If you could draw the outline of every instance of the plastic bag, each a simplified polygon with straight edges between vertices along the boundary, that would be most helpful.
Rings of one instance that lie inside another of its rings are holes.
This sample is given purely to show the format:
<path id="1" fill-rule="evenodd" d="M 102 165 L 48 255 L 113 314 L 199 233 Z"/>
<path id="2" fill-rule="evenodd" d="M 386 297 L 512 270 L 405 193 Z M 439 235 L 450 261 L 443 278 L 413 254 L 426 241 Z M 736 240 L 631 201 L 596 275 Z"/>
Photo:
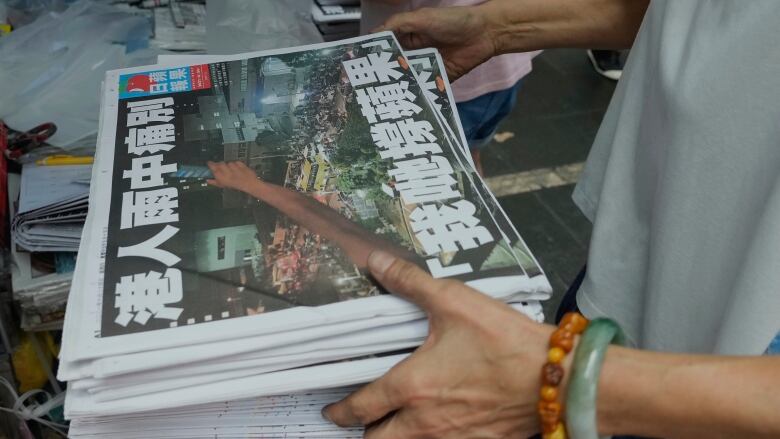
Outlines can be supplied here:
<path id="1" fill-rule="evenodd" d="M 29 25 L 17 30 L 0 40 L 0 58 L 3 64 L 0 70 L 0 115 L 10 127 L 19 130 L 27 130 L 43 122 L 54 122 L 58 127 L 57 133 L 48 142 L 64 149 L 87 146 L 78 143 L 81 139 L 94 138 L 98 127 L 99 97 L 100 85 L 107 70 L 153 62 L 159 51 L 152 53 L 142 51 L 127 53 L 127 46 L 146 46 L 151 32 L 151 25 L 147 17 L 124 12 L 112 6 L 84 0 L 75 3 L 62 13 L 46 13 Z"/>

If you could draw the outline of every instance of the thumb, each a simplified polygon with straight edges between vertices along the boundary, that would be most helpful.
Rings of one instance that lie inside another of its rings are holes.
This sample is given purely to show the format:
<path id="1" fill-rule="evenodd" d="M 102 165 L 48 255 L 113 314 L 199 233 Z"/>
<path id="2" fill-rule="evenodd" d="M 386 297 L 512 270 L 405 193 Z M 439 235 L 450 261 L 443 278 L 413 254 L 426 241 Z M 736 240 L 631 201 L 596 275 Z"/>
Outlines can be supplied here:
<path id="1" fill-rule="evenodd" d="M 445 281 L 435 279 L 416 265 L 382 250 L 375 250 L 368 256 L 368 267 L 376 280 L 391 292 L 412 302 L 429 313 L 436 304 L 438 296 L 444 291 Z"/>

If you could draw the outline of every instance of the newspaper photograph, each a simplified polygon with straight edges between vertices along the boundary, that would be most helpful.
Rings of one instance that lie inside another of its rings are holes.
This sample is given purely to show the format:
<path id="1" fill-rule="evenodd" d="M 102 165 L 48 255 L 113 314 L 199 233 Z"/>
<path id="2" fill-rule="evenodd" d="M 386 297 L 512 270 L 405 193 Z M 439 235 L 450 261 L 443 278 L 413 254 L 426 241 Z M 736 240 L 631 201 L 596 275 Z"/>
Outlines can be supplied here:
<path id="1" fill-rule="evenodd" d="M 477 285 L 499 285 L 497 294 L 549 291 L 549 285 L 534 259 L 460 151 L 461 144 L 427 100 L 418 78 L 391 33 L 384 33 L 345 41 L 253 54 L 230 60 L 182 66 L 139 68 L 109 73 L 105 101 L 109 106 L 102 139 L 113 138 L 112 143 L 99 142 L 94 176 L 98 186 L 90 200 L 91 248 L 82 278 L 96 300 L 95 323 L 80 323 L 83 331 L 105 341 L 106 350 L 77 354 L 80 359 L 178 344 L 184 339 L 118 345 L 109 339 L 153 331 L 207 326 L 241 317 L 278 315 L 279 331 L 357 317 L 365 304 L 368 310 L 382 292 L 366 275 L 366 260 L 371 251 L 379 248 L 414 262 L 434 276 L 453 278 Z M 323 306 L 325 320 L 297 319 L 285 311 Z M 185 344 L 209 340 L 209 330 L 189 331 Z M 93 296 L 88 293 L 77 304 L 89 310 Z M 434 90 L 447 96 L 444 85 Z M 264 325 L 251 330 L 262 334 Z"/>

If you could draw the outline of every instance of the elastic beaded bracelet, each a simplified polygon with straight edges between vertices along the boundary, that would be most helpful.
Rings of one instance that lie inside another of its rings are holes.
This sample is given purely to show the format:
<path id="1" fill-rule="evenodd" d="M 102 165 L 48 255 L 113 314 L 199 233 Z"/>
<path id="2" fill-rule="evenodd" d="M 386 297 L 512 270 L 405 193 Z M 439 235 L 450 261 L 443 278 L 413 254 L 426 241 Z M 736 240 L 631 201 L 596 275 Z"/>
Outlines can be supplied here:
<path id="1" fill-rule="evenodd" d="M 588 325 L 588 320 L 580 314 L 575 312 L 571 312 L 564 315 L 557 329 L 551 334 L 547 360 L 542 370 L 542 386 L 540 392 L 540 400 L 537 407 L 541 423 L 543 439 L 566 439 L 566 433 L 561 417 L 563 411 L 561 403 L 558 402 L 559 386 L 564 376 L 564 370 L 561 364 L 566 355 L 573 349 L 575 335 L 582 333 Z"/>
<path id="2" fill-rule="evenodd" d="M 608 345 L 625 343 L 625 337 L 619 325 L 611 319 L 599 318 L 592 321 L 580 339 L 579 344 L 575 353 L 567 392 L 566 403 L 567 407 L 566 420 L 567 427 L 572 437 L 578 439 L 598 439 L 596 402 L 599 377 Z"/>

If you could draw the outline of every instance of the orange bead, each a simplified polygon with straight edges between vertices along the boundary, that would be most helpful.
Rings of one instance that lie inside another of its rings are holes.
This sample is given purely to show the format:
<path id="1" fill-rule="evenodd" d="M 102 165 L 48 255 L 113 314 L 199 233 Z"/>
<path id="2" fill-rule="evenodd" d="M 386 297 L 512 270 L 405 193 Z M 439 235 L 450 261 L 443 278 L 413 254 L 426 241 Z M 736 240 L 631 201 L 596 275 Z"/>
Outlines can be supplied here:
<path id="1" fill-rule="evenodd" d="M 545 401 L 555 401 L 558 396 L 558 388 L 551 386 L 545 386 L 547 385 L 541 387 L 540 394 L 541 399 Z"/>
<path id="2" fill-rule="evenodd" d="M 556 329 L 550 337 L 550 347 L 554 347 L 563 349 L 567 353 L 571 352 L 572 349 L 574 349 L 574 334 L 569 331 L 562 329 Z"/>
<path id="3" fill-rule="evenodd" d="M 544 401 L 540 401 L 537 405 L 538 412 L 543 422 L 545 422 L 545 419 L 559 419 L 562 409 L 561 404 L 557 402 Z"/>
<path id="4" fill-rule="evenodd" d="M 558 330 L 554 331 L 550 338 L 550 347 L 557 347 L 563 349 L 567 353 L 573 349 L 574 345 L 574 333 L 561 329 L 556 329 Z"/>
<path id="5" fill-rule="evenodd" d="M 574 334 L 579 334 L 583 332 L 589 323 L 588 319 L 587 319 L 579 313 L 571 312 L 564 315 L 560 323 L 560 327 L 568 326 Z"/>
<path id="6" fill-rule="evenodd" d="M 549 413 L 544 415 L 540 415 L 540 419 L 542 424 L 554 424 L 560 421 L 560 417 Z"/>
<path id="7" fill-rule="evenodd" d="M 567 353 L 561 348 L 559 347 L 554 347 L 548 350 L 548 360 L 550 363 L 557 364 L 561 362 Z"/>

